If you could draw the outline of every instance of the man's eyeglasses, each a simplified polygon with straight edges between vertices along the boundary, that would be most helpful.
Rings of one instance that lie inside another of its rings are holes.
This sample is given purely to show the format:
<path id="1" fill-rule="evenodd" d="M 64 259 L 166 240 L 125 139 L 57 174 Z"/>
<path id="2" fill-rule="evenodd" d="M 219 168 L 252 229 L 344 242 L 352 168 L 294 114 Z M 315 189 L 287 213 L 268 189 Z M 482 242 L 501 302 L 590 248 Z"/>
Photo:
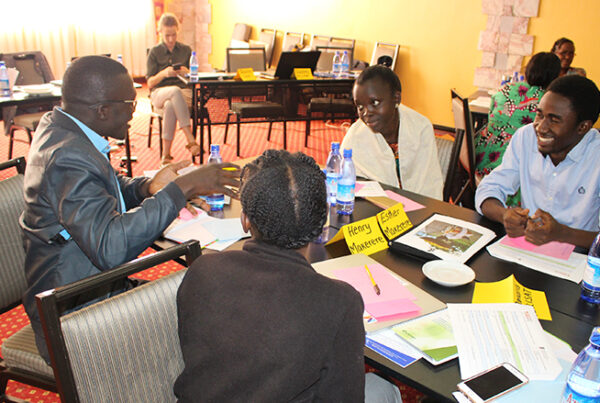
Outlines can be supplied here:
<path id="1" fill-rule="evenodd" d="M 134 111 L 136 108 L 137 104 L 137 100 L 106 100 L 89 105 L 87 106 L 91 109 L 97 108 L 98 106 L 109 103 L 121 103 L 128 104 Z"/>

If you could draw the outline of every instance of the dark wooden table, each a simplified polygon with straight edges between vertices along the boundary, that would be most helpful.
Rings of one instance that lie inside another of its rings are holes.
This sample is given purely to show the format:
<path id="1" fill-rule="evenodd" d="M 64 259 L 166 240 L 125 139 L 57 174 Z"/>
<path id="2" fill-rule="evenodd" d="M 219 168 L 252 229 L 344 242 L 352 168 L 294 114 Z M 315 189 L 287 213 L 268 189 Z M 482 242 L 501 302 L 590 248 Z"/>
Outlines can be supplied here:
<path id="1" fill-rule="evenodd" d="M 568 343 L 576 351 L 581 350 L 587 343 L 593 327 L 600 324 L 600 317 L 598 308 L 580 301 L 580 286 L 569 281 L 547 275 L 519 265 L 494 258 L 483 248 L 466 263 L 476 272 L 476 281 L 491 282 L 503 279 L 512 274 L 522 284 L 527 287 L 545 291 L 553 320 L 549 321 L 540 321 L 544 329 Z M 398 365 L 365 347 L 365 360 L 372 366 L 414 388 L 440 401 L 455 402 L 451 394 L 460 380 L 459 363 L 456 359 L 435 367 L 422 359 L 405 368 Z M 453 288 L 443 287 L 426 278 L 421 269 L 425 262 L 418 260 L 411 256 L 403 256 L 389 250 L 385 250 L 372 255 L 371 257 L 445 303 L 471 303 L 475 283 Z M 392 189 L 398 193 L 424 205 L 426 208 L 406 213 L 415 227 L 436 212 L 481 225 L 495 231 L 498 238 L 504 235 L 503 227 L 499 224 L 492 222 L 474 211 L 402 190 Z M 376 215 L 381 209 L 368 201 L 357 199 L 353 216 L 338 216 L 334 211 L 330 212 L 330 229 L 329 238 L 333 236 L 343 224 Z M 306 258 L 312 263 L 350 254 L 343 240 L 329 246 L 314 243 L 310 245 Z M 239 201 L 224 210 L 224 217 L 239 216 Z M 242 240 L 231 247 L 238 250 L 243 244 Z M 162 241 L 162 248 L 171 245 L 168 241 Z"/>

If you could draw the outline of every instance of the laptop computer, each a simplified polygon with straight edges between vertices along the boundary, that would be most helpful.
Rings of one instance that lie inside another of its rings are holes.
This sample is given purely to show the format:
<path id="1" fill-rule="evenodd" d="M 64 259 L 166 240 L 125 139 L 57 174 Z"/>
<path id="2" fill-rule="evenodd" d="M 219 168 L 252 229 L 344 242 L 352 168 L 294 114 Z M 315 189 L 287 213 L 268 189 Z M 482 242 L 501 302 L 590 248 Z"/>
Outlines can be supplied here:
<path id="1" fill-rule="evenodd" d="M 321 52 L 319 51 L 311 51 L 305 52 L 299 51 L 301 52 L 282 52 L 274 75 L 268 73 L 260 74 L 268 77 L 282 79 L 288 79 L 291 77 L 294 68 L 310 68 L 313 73 L 315 69 Z"/>

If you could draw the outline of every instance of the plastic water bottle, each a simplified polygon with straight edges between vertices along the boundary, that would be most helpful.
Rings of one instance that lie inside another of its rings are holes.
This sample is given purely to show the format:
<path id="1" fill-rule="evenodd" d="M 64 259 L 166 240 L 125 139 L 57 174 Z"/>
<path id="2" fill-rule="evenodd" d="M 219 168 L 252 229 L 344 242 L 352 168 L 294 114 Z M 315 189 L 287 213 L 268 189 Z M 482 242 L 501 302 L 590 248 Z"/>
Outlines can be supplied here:
<path id="1" fill-rule="evenodd" d="M 190 76 L 190 80 L 193 81 L 198 81 L 198 62 L 197 58 L 196 53 L 195 51 L 192 51 L 189 63 Z"/>
<path id="2" fill-rule="evenodd" d="M 595 327 L 589 339 L 590 343 L 582 350 L 574 362 L 570 372 L 567 377 L 567 383 L 561 401 L 565 403 L 579 403 L 598 402 L 600 399 L 600 327 Z"/>
<path id="3" fill-rule="evenodd" d="M 335 206 L 337 201 L 337 193 L 338 181 L 341 175 L 342 157 L 339 152 L 339 142 L 331 142 L 331 150 L 327 159 L 326 166 L 326 176 L 328 197 L 328 201 L 330 205 Z"/>
<path id="4" fill-rule="evenodd" d="M 344 78 L 349 76 L 350 66 L 348 51 L 344 50 L 341 56 L 341 77 L 345 77 Z"/>
<path id="5" fill-rule="evenodd" d="M 339 178 L 336 199 L 337 197 L 337 214 L 348 215 L 352 214 L 354 206 L 355 196 L 356 174 L 354 164 L 352 160 L 352 149 L 343 149 L 343 159 L 340 180 Z"/>
<path id="6" fill-rule="evenodd" d="M 341 59 L 340 52 L 336 51 L 333 58 L 332 67 L 332 71 L 333 77 L 337 78 L 340 77 L 342 65 L 341 67 Z"/>
<path id="7" fill-rule="evenodd" d="M 206 198 L 209 205 L 212 211 L 219 211 L 223 210 L 224 202 L 224 194 L 212 194 Z M 220 155 L 220 146 L 217 144 L 211 144 L 210 149 L 210 155 L 207 161 L 207 164 L 216 163 L 221 163 L 222 159 Z"/>
<path id="8" fill-rule="evenodd" d="M 117 57 L 117 61 L 121 64 L 123 64 L 123 58 L 121 54 L 118 54 Z"/>
<path id="9" fill-rule="evenodd" d="M 10 83 L 9 80 L 8 71 L 4 61 L 0 61 L 0 96 L 3 97 L 10 97 L 11 95 Z"/>
<path id="10" fill-rule="evenodd" d="M 600 232 L 594 240 L 590 248 L 588 253 L 587 266 L 584 273 L 583 280 L 581 284 L 581 298 L 588 302 L 595 304 L 600 304 Z"/>

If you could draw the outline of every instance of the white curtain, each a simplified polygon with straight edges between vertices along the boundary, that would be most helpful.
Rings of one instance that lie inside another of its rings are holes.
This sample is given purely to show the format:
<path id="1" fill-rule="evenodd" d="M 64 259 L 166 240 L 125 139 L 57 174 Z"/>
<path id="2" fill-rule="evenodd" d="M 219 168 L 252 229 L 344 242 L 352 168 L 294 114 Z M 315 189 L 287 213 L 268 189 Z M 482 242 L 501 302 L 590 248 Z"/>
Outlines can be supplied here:
<path id="1" fill-rule="evenodd" d="M 146 72 L 146 49 L 156 44 L 156 27 L 152 0 L 105 0 L 101 1 L 77 0 L 27 0 L 3 2 L 3 20 L 0 32 L 0 52 L 7 53 L 40 50 L 45 54 L 56 77 L 60 79 L 70 58 L 93 54 L 111 54 L 111 58 L 116 58 L 118 54 L 122 55 L 124 64 L 133 76 L 144 76 Z"/>

